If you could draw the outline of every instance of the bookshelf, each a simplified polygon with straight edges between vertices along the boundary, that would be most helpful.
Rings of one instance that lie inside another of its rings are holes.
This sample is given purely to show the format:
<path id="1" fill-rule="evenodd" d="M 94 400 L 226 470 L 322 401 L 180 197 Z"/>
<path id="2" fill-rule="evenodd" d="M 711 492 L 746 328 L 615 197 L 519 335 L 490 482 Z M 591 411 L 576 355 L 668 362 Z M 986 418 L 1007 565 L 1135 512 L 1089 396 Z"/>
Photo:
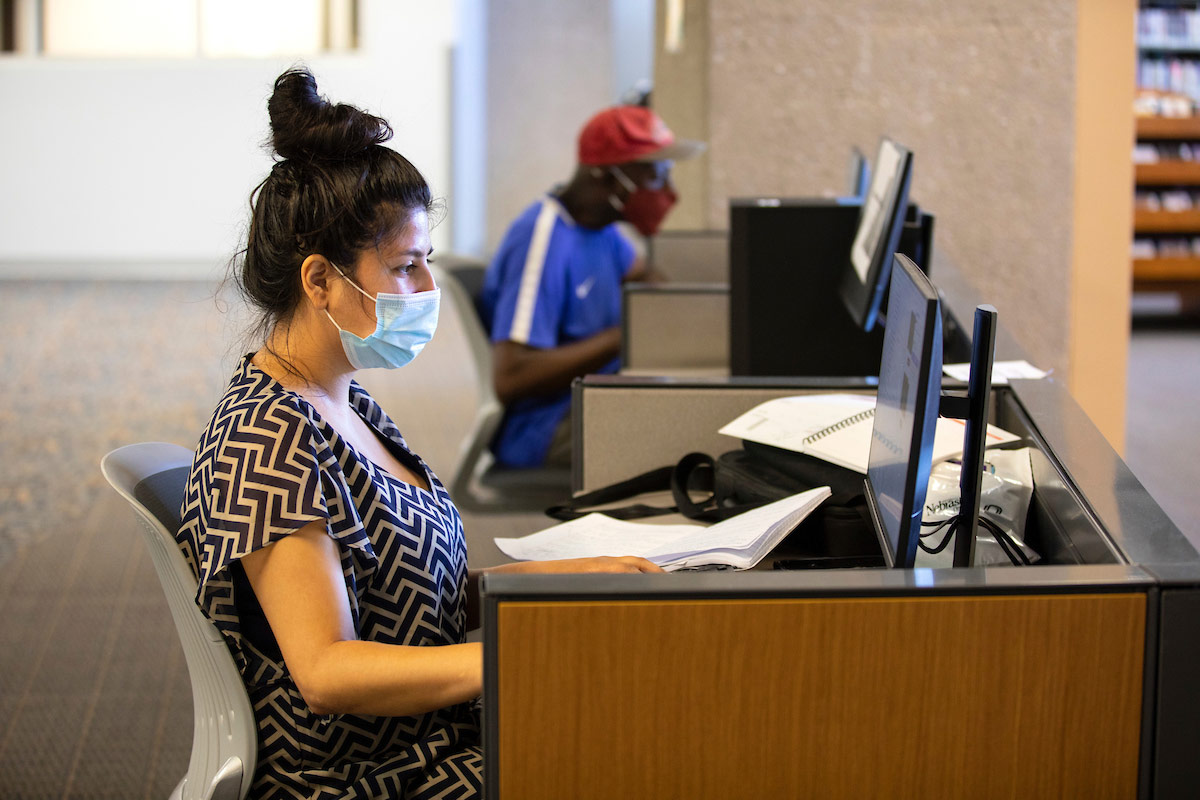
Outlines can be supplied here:
<path id="1" fill-rule="evenodd" d="M 1160 160 L 1134 164 L 1135 199 L 1133 222 L 1134 249 L 1133 279 L 1135 291 L 1159 291 L 1183 293 L 1200 293 L 1200 114 L 1186 117 L 1139 117 L 1136 121 L 1137 143 L 1145 159 L 1150 147 Z"/>
<path id="2" fill-rule="evenodd" d="M 1133 290 L 1180 293 L 1190 300 L 1200 293 L 1200 116 L 1195 112 L 1200 106 L 1200 0 L 1177 2 L 1145 0 L 1139 3 L 1137 34 L 1139 96 L 1136 121 L 1136 145 L 1134 153 Z"/>

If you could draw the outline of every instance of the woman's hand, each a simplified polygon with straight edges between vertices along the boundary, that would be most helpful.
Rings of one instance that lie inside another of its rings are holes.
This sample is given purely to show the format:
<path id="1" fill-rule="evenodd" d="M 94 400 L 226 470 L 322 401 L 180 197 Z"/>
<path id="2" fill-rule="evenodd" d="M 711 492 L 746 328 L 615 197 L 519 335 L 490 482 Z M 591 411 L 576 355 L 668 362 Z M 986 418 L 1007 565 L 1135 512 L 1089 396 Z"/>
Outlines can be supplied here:
<path id="1" fill-rule="evenodd" d="M 537 561 L 518 562 L 493 568 L 489 571 L 506 572 L 555 574 L 576 573 L 662 573 L 663 569 L 646 559 L 632 556 L 608 557 L 598 557 Z"/>
<path id="2" fill-rule="evenodd" d="M 664 573 L 663 569 L 646 559 L 632 556 L 598 557 L 537 561 L 513 562 L 471 571 L 468 576 L 467 605 L 468 630 L 472 630 L 479 626 L 479 595 L 478 582 L 480 573 L 568 574 L 574 573 Z"/>

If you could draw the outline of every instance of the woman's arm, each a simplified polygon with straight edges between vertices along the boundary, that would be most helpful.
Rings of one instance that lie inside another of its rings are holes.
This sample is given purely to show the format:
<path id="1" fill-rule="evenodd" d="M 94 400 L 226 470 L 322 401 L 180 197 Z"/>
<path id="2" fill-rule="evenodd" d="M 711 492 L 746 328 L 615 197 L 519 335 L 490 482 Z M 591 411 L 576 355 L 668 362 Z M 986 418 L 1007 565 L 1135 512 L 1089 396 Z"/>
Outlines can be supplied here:
<path id="1" fill-rule="evenodd" d="M 646 559 L 632 556 L 621 557 L 601 557 L 521 562 L 515 562 L 478 570 L 471 570 L 468 577 L 467 627 L 469 631 L 480 626 L 479 594 L 478 579 L 481 574 L 491 572 L 535 573 L 552 574 L 575 573 L 642 573 L 663 572 L 662 568 Z"/>
<path id="2" fill-rule="evenodd" d="M 312 522 L 297 532 L 240 559 L 277 642 L 285 663 L 306 703 L 317 714 L 348 713 L 394 716 L 421 714 L 478 697 L 482 688 L 482 649 L 478 643 L 432 647 L 403 646 L 358 640 L 354 630 L 337 544 L 326 532 L 325 522 Z"/>

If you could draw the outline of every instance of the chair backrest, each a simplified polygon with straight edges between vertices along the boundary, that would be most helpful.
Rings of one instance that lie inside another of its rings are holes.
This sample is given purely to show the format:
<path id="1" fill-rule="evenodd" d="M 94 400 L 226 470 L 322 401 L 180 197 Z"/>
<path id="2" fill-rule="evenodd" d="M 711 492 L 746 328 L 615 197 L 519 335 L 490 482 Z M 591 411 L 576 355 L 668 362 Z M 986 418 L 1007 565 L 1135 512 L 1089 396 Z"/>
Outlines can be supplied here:
<path id="1" fill-rule="evenodd" d="M 183 649 L 193 689 L 194 728 L 192 750 L 188 771 L 172 796 L 187 800 L 239 800 L 247 795 L 253 778 L 257 753 L 256 724 L 243 680 L 221 635 L 195 603 L 198 584 L 174 537 L 180 523 L 179 512 L 192 459 L 192 451 L 171 443 L 140 443 L 113 450 L 102 459 L 101 469 L 108 482 L 133 506 L 169 605 Z"/>
<path id="2" fill-rule="evenodd" d="M 447 301 L 459 321 L 468 346 L 480 404 L 489 401 L 499 404 L 496 399 L 492 378 L 492 358 L 490 337 L 483 324 L 478 305 L 478 294 L 482 287 L 484 267 L 471 264 L 445 266 L 440 264 L 430 266 L 437 284 L 442 290 L 443 298 Z"/>
<path id="3" fill-rule="evenodd" d="M 467 343 L 474 374 L 476 395 L 476 414 L 469 433 L 460 446 L 449 488 L 451 496 L 459 503 L 469 502 L 474 494 L 472 484 L 474 476 L 491 460 L 489 447 L 503 416 L 504 410 L 495 393 L 492 372 L 491 342 L 478 313 L 474 297 L 467 290 L 458 275 L 465 272 L 468 282 L 482 284 L 480 268 L 473 266 L 444 268 L 432 266 L 436 282 L 460 323 Z"/>

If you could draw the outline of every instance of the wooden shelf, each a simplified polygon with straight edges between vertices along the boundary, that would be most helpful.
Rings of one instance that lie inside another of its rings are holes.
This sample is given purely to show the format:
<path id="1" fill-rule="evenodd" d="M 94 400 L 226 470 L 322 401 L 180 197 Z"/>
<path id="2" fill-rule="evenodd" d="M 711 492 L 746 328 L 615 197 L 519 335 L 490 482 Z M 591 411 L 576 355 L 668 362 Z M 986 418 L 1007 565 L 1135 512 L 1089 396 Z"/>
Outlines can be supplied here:
<path id="1" fill-rule="evenodd" d="M 1138 39 L 1137 44 L 1138 50 L 1189 55 L 1200 54 L 1200 45 L 1186 40 L 1160 39 Z"/>
<path id="2" fill-rule="evenodd" d="M 1135 184 L 1147 186 L 1153 185 L 1158 186 L 1200 184 L 1200 162 L 1188 161 L 1163 161 L 1155 163 L 1135 165 Z"/>
<path id="3" fill-rule="evenodd" d="M 1140 234 L 1173 233 L 1186 234 L 1195 233 L 1200 236 L 1200 210 L 1180 211 L 1181 212 L 1135 210 L 1133 223 L 1135 235 Z"/>
<path id="4" fill-rule="evenodd" d="M 1141 284 L 1159 282 L 1182 281 L 1193 281 L 1200 278 L 1200 257 L 1190 258 L 1171 258 L 1133 259 L 1133 275 L 1135 282 Z"/>
<path id="5" fill-rule="evenodd" d="M 1200 140 L 1200 116 L 1189 117 L 1136 117 L 1136 135 L 1138 139 L 1195 139 Z"/>

